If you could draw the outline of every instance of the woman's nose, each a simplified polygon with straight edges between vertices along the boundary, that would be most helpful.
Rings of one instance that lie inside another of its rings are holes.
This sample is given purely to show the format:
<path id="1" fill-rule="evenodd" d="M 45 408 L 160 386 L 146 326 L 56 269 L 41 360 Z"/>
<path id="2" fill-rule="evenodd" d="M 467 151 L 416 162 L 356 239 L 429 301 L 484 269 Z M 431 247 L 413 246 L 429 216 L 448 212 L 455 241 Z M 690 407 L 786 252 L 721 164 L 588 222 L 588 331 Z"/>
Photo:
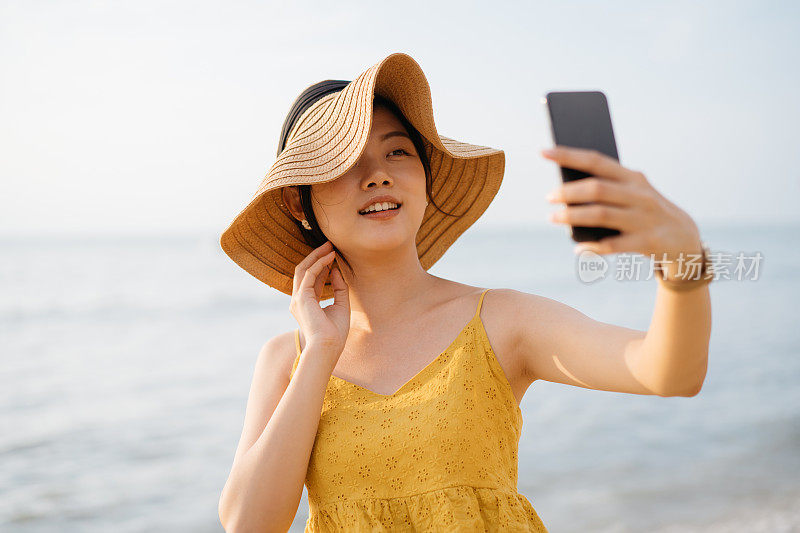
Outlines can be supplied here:
<path id="1" fill-rule="evenodd" d="M 393 178 L 379 165 L 375 165 L 370 168 L 364 167 L 363 169 L 364 175 L 361 180 L 362 188 L 365 189 L 371 188 L 378 185 L 389 186 L 393 186 Z M 362 162 L 358 166 L 364 166 Z"/>
<path id="2" fill-rule="evenodd" d="M 393 180 L 387 176 L 382 177 L 373 177 L 365 180 L 364 183 L 366 188 L 370 188 L 379 185 L 390 187 L 393 185 Z"/>

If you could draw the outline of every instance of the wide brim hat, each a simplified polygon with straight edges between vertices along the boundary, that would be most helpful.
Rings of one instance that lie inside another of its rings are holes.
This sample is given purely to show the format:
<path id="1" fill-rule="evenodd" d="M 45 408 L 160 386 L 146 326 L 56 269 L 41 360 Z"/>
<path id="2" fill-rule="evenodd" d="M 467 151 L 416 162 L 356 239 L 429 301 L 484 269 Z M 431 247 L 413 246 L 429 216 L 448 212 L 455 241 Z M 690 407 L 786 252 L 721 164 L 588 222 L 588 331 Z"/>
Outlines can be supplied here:
<path id="1" fill-rule="evenodd" d="M 456 216 L 450 216 L 436 209 L 432 201 L 427 207 L 415 241 L 422 268 L 429 269 L 462 234 L 484 213 L 499 189 L 504 174 L 505 154 L 499 149 L 465 143 L 439 135 L 435 126 L 430 88 L 422 69 L 412 57 L 403 53 L 393 53 L 368 69 L 337 92 L 324 96 L 303 112 L 292 129 L 285 146 L 272 165 L 250 201 L 221 235 L 220 244 L 225 253 L 242 268 L 266 284 L 288 295 L 292 295 L 294 268 L 315 248 L 306 243 L 294 218 L 282 199 L 281 188 L 294 185 L 309 185 L 331 181 L 343 175 L 358 161 L 368 141 L 372 122 L 373 96 L 377 94 L 390 99 L 421 134 L 430 163 L 432 196 L 435 203 Z M 323 289 L 322 300 L 334 297 L 329 279 Z"/>

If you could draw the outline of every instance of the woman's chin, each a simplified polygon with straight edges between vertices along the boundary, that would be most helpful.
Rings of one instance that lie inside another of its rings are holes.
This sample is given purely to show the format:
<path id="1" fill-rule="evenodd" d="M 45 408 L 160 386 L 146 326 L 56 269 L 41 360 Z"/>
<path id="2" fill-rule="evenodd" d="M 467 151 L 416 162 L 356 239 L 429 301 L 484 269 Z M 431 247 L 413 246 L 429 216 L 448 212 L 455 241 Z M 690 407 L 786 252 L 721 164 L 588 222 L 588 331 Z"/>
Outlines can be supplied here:
<path id="1" fill-rule="evenodd" d="M 389 231 L 373 230 L 363 235 L 364 236 L 352 245 L 364 252 L 387 252 L 399 250 L 406 246 L 414 244 L 414 237 L 409 235 L 408 231 Z"/>

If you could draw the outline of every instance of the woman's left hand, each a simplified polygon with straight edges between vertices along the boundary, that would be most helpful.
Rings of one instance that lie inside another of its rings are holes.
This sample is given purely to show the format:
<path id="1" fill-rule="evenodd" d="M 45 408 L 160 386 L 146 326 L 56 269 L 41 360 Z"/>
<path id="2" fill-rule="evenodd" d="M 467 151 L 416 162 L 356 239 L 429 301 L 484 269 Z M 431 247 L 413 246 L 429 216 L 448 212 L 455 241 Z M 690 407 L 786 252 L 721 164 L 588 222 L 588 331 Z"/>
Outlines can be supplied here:
<path id="1" fill-rule="evenodd" d="M 569 206 L 550 215 L 551 222 L 580 226 L 613 228 L 621 231 L 620 235 L 605 237 L 598 241 L 580 242 L 575 248 L 576 254 L 582 250 L 591 250 L 599 254 L 610 254 L 624 252 L 634 252 L 653 257 L 658 261 L 676 262 L 682 253 L 685 261 L 687 254 L 701 254 L 702 244 L 697 225 L 687 213 L 661 195 L 648 181 L 644 174 L 621 166 L 618 161 L 598 151 L 556 145 L 551 156 L 544 150 L 542 155 L 563 167 L 575 169 L 590 173 L 590 177 L 565 183 L 546 196 L 549 202 L 566 204 L 590 202 L 594 205 Z"/>

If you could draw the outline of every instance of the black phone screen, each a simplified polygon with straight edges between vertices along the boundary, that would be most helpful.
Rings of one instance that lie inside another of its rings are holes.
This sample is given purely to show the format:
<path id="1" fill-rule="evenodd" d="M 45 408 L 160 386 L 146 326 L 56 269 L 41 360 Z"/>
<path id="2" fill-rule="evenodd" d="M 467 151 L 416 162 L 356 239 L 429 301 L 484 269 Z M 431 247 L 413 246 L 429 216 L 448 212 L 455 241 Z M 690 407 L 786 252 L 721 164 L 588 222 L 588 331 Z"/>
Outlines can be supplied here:
<path id="1" fill-rule="evenodd" d="M 544 101 L 547 107 L 554 144 L 572 147 L 596 150 L 619 161 L 618 153 L 606 96 L 600 91 L 577 91 L 575 92 L 548 92 Z M 571 238 L 576 242 L 595 241 L 607 236 L 620 234 L 619 230 L 611 228 L 572 226 Z M 560 167 L 563 182 L 567 182 L 590 177 L 589 173 L 575 169 Z"/>

